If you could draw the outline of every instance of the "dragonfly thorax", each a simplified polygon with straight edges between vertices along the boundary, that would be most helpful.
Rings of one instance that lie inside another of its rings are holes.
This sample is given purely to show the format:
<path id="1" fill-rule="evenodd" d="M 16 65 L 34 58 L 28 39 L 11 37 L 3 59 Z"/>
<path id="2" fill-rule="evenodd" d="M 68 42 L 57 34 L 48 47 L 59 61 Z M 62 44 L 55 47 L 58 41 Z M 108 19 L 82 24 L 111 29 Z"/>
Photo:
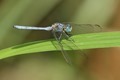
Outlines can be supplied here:
<path id="1" fill-rule="evenodd" d="M 69 24 L 56 23 L 52 25 L 53 30 L 56 32 L 60 32 L 64 31 L 68 33 L 72 31 L 72 26 Z"/>

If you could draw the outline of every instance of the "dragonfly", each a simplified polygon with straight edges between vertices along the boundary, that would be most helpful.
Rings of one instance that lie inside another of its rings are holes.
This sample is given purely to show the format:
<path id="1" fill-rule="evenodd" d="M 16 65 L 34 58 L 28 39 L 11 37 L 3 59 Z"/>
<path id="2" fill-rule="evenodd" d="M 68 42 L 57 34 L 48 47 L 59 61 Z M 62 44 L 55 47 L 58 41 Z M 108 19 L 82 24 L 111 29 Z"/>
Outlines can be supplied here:
<path id="1" fill-rule="evenodd" d="M 68 54 L 64 49 L 64 47 L 62 43 L 61 42 L 63 38 L 64 35 L 64 38 L 71 42 L 71 44 L 74 44 L 74 45 L 78 47 L 76 44 L 75 45 L 74 42 L 74 41 L 71 37 L 71 33 L 72 35 L 79 34 L 83 34 L 88 33 L 99 32 L 103 29 L 100 28 L 102 27 L 96 24 L 82 24 L 68 23 L 55 23 L 50 26 L 44 27 L 27 26 L 15 25 L 14 24 L 14 28 L 26 30 L 38 30 L 51 31 L 59 46 L 62 54 L 67 63 L 72 64 L 71 60 L 68 55 Z"/>

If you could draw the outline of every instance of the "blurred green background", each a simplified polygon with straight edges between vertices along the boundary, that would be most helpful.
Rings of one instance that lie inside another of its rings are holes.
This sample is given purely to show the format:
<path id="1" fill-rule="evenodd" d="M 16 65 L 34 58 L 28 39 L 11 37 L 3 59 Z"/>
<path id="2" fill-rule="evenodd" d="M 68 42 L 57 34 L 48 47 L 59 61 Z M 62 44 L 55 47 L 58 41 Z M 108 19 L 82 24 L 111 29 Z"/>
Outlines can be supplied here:
<path id="1" fill-rule="evenodd" d="M 26 42 L 47 39 L 51 38 L 52 36 L 49 32 L 39 31 L 35 31 L 17 30 L 12 27 L 15 25 L 19 25 L 38 26 L 47 26 L 52 24 L 56 22 L 72 22 L 82 24 L 98 24 L 105 28 L 107 28 L 107 27 L 111 30 L 110 28 L 119 24 L 119 7 L 120 1 L 118 0 L 0 0 L 0 49 L 6 48 L 15 45 Z M 45 53 L 40 53 L 25 55 L 14 57 L 7 59 L 1 60 L 0 65 L 1 69 L 0 74 L 0 80 L 52 80 L 90 80 L 90 75 L 89 77 L 88 73 L 84 72 L 83 67 L 81 70 L 81 63 L 85 66 L 84 62 L 79 61 L 79 56 L 77 60 L 78 61 L 76 66 L 74 67 L 69 66 L 69 65 L 64 62 L 64 59 L 61 60 L 62 56 L 61 57 L 60 52 L 47 52 Z M 113 27 L 116 28 L 120 28 L 118 27 Z M 80 52 L 75 52 L 78 53 Z M 87 79 L 86 77 L 87 74 Z"/>
<path id="2" fill-rule="evenodd" d="M 25 40 L 33 40 L 33 38 L 36 40 L 44 39 L 49 38 L 50 35 L 46 33 L 42 32 L 34 31 L 21 31 L 14 29 L 13 28 L 14 25 L 20 25 L 39 26 L 47 26 L 52 24 L 56 22 L 73 22 L 81 24 L 84 23 L 93 23 L 98 24 L 102 26 L 105 26 L 114 13 L 114 9 L 116 8 L 114 0 L 109 1 L 109 0 L 104 1 L 94 0 L 74 0 L 76 1 L 68 0 L 35 0 L 37 1 L 31 0 L 9 0 L 3 0 L 2 2 L 1 0 L 0 13 L 0 48 L 5 48 L 22 42 Z M 47 35 L 45 36 L 44 36 L 45 34 Z M 38 39 L 39 38 L 41 39 Z"/>

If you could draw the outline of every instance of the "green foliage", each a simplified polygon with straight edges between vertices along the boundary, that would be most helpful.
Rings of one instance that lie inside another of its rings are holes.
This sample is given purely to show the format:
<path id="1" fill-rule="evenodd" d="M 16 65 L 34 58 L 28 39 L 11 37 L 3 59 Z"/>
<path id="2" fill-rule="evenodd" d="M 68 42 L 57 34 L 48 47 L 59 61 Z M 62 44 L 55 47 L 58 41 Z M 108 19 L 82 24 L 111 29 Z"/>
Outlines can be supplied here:
<path id="1" fill-rule="evenodd" d="M 120 32 L 104 32 L 100 33 L 96 33 L 84 34 L 75 35 L 70 38 L 74 39 L 74 41 L 75 45 L 73 45 L 70 41 L 66 40 L 62 40 L 62 44 L 64 45 L 64 50 L 71 50 L 86 49 L 101 48 L 116 47 L 120 46 Z M 18 45 L 8 48 L 4 49 L 0 51 L 0 59 L 1 59 L 17 55 L 32 53 L 37 52 L 53 51 L 59 50 L 53 45 L 56 44 L 57 44 L 55 40 L 52 39 L 48 40 L 38 41 L 26 43 Z M 77 46 L 79 47 L 76 47 Z"/>

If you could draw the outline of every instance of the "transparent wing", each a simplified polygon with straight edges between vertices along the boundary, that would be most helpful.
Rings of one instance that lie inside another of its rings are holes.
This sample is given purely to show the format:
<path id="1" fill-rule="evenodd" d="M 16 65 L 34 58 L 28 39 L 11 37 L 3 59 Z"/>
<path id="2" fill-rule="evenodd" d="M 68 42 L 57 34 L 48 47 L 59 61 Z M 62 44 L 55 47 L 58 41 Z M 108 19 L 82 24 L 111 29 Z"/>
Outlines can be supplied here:
<path id="1" fill-rule="evenodd" d="M 81 24 L 67 23 L 62 23 L 66 25 L 66 24 L 70 24 L 72 27 L 72 32 L 70 33 L 75 34 L 81 34 L 90 33 L 101 32 L 102 31 L 102 27 L 96 24 Z"/>
<path id="2" fill-rule="evenodd" d="M 71 44 L 78 49 L 79 49 L 79 50 L 81 54 L 82 55 L 88 57 L 86 56 L 86 52 L 82 51 L 84 50 L 81 50 L 79 46 L 77 46 L 72 38 L 64 32 L 63 33 L 64 35 L 70 43 L 69 44 L 65 44 L 67 45 Z"/>
<path id="3" fill-rule="evenodd" d="M 55 37 L 56 40 L 58 44 L 61 49 L 60 49 L 64 58 L 68 64 L 72 65 L 71 59 L 70 58 L 68 54 L 64 49 L 63 46 L 60 41 L 59 37 L 54 31 L 54 29 L 52 32 L 54 37 Z M 61 34 L 62 34 L 62 33 L 61 32 Z"/>
<path id="4" fill-rule="evenodd" d="M 66 25 L 69 24 L 72 26 L 72 30 L 71 34 L 75 35 L 76 34 L 81 34 L 90 33 L 101 32 L 102 31 L 102 27 L 96 24 L 81 24 L 67 23 L 62 23 Z M 74 45 L 75 48 L 76 46 L 77 50 L 78 48 L 82 56 L 85 56 L 87 59 L 87 53 L 79 48 L 81 47 L 79 46 L 78 46 L 74 43 L 74 39 L 71 38 L 68 34 L 64 33 L 64 36 L 65 34 L 68 39 L 69 42 L 70 40 L 70 44 Z M 65 45 L 70 45 L 68 44 L 67 44 Z"/>

